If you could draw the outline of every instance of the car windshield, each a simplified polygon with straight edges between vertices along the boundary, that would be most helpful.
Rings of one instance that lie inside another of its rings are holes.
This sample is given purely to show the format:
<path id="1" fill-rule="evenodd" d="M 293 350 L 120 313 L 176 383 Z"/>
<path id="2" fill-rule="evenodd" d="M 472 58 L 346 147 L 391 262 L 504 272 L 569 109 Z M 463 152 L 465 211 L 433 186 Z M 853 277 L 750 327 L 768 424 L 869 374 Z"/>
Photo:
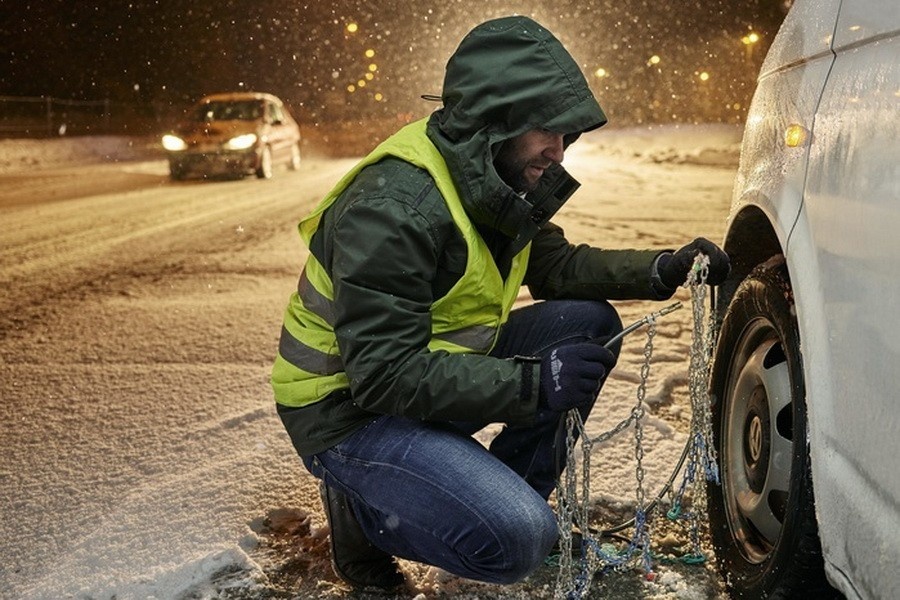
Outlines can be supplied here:
<path id="1" fill-rule="evenodd" d="M 255 120 L 260 118 L 263 113 L 263 103 L 258 100 L 246 100 L 242 101 L 213 101 L 202 104 L 196 108 L 192 118 L 198 121 L 241 120 Z"/>

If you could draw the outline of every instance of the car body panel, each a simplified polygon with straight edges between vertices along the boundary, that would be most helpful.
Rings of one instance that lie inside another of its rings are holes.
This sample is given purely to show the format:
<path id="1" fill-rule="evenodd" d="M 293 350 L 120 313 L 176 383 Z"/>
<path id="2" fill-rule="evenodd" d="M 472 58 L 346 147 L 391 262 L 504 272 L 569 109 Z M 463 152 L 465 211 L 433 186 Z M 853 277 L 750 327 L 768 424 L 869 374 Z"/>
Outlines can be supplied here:
<path id="1" fill-rule="evenodd" d="M 826 0 L 818 4 L 798 2 L 787 16 L 765 59 L 749 112 L 743 140 L 740 167 L 736 178 L 735 191 L 729 221 L 742 220 L 742 210 L 748 207 L 761 211 L 774 229 L 779 239 L 787 240 L 800 209 L 809 145 L 790 148 L 784 142 L 785 131 L 792 125 L 799 125 L 811 132 L 816 108 L 833 59 L 829 47 L 839 6 L 839 0 Z M 725 246 L 730 254 L 740 254 L 744 249 Z M 741 243 L 754 243 L 751 238 Z"/>
<path id="2" fill-rule="evenodd" d="M 799 279 L 794 291 L 815 290 L 797 302 L 805 343 L 814 353 L 808 365 L 807 387 L 814 438 L 813 470 L 822 543 L 826 561 L 841 572 L 852 572 L 854 587 L 867 598 L 900 597 L 900 575 L 893 567 L 884 569 L 884 558 L 900 547 L 900 471 L 890 458 L 900 456 L 900 406 L 895 399 L 900 391 L 900 317 L 892 311 L 900 304 L 900 281 L 896 267 L 900 251 L 900 19 L 900 3 L 892 2 L 880 11 L 859 0 L 844 0 L 835 36 L 836 59 L 818 110 L 801 219 L 806 249 L 800 257 L 789 256 L 791 263 L 807 262 L 815 271 L 794 267 Z"/>
<path id="3" fill-rule="evenodd" d="M 829 580 L 849 598 L 900 598 L 900 576 L 894 555 L 900 544 L 900 471 L 891 460 L 900 455 L 900 407 L 895 399 L 900 390 L 900 317 L 893 311 L 900 301 L 900 279 L 896 267 L 900 254 L 900 15 L 897 0 L 796 0 L 764 64 L 748 118 L 733 202 L 724 244 L 736 264 L 755 263 L 760 257 L 752 247 L 757 232 L 769 230 L 774 238 L 766 252 L 784 253 L 790 274 L 802 343 L 809 423 L 809 441 L 820 536 Z M 806 142 L 791 148 L 784 143 L 783 132 L 793 123 L 808 129 Z M 736 270 L 735 280 L 747 273 L 745 268 Z"/>

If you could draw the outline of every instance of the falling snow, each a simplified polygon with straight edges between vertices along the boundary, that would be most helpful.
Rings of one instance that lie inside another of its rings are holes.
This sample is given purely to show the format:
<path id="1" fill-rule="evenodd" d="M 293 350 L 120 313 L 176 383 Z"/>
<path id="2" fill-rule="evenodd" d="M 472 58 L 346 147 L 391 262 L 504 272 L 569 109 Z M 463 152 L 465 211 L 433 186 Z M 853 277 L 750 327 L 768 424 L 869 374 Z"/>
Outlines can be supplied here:
<path id="1" fill-rule="evenodd" d="M 562 0 L 555 2 L 479 2 L 474 12 L 467 0 L 300 3 L 261 1 L 249 5 L 233 1 L 212 3 L 190 0 L 169 8 L 154 0 L 87 8 L 80 3 L 34 3 L 0 19 L 8 63 L 0 77 L 0 94 L 99 100 L 146 105 L 160 115 L 181 107 L 208 93 L 240 89 L 267 91 L 282 97 L 304 123 L 319 123 L 377 117 L 402 119 L 431 111 L 420 99 L 421 94 L 439 93 L 445 62 L 465 32 L 481 20 L 516 13 L 527 14 L 545 25 L 564 42 L 589 76 L 591 85 L 615 125 L 678 122 L 739 122 L 745 115 L 761 60 L 779 25 L 791 0 L 760 0 L 736 3 L 726 0 L 667 3 L 638 0 Z"/>

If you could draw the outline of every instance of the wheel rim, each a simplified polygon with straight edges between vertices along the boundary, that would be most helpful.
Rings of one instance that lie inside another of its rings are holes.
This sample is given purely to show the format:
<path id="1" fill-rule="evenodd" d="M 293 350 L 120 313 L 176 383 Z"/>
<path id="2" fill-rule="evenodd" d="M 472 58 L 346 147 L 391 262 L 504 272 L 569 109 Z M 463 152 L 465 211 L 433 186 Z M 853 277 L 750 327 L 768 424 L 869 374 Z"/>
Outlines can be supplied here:
<path id="1" fill-rule="evenodd" d="M 777 331 L 767 319 L 757 319 L 748 325 L 737 345 L 733 360 L 733 375 L 729 387 L 729 402 L 724 424 L 725 428 L 723 465 L 728 521 L 742 554 L 749 562 L 757 564 L 765 561 L 780 538 L 786 510 L 793 452 L 792 399 L 789 366 Z"/>

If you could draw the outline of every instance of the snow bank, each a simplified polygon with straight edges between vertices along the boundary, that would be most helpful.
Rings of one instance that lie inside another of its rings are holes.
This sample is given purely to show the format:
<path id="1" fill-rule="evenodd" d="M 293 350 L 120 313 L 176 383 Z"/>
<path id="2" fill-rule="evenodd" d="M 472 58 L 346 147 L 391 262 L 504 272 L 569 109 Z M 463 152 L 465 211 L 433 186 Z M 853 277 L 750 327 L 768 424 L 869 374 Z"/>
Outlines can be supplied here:
<path id="1" fill-rule="evenodd" d="M 663 125 L 621 129 L 605 128 L 583 136 L 572 149 L 581 154 L 592 152 L 649 162 L 731 167 L 737 165 L 739 155 L 742 129 L 738 126 L 709 124 L 705 125 Z M 164 155 L 157 137 L 82 136 L 78 137 L 51 139 L 0 139 L 0 174 L 37 169 L 90 163 L 161 159 Z"/>
<path id="2" fill-rule="evenodd" d="M 111 162 L 152 159 L 162 157 L 162 151 L 156 138 L 139 138 L 112 136 L 80 136 L 80 137 L 45 139 L 0 139 L 0 174 L 54 167 L 100 162 Z"/>

